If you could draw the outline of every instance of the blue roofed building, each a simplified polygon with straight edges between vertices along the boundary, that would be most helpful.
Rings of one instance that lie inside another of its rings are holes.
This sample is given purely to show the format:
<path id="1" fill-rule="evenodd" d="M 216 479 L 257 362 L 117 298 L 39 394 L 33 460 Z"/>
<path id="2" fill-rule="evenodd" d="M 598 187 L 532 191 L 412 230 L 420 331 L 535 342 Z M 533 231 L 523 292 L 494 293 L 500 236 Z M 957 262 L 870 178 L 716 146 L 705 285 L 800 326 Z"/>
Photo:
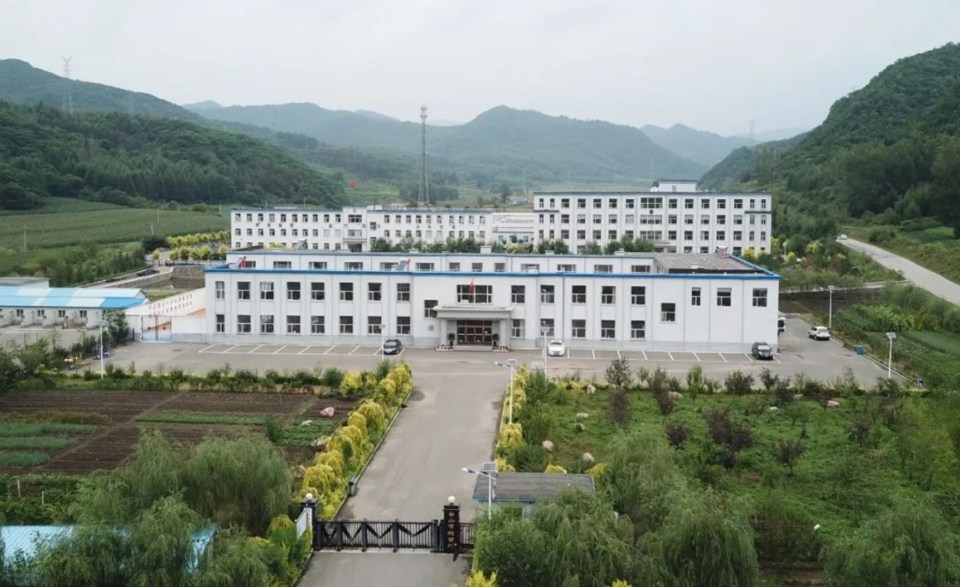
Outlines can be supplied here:
<path id="1" fill-rule="evenodd" d="M 147 298 L 143 290 L 130 288 L 80 288 L 50 287 L 46 279 L 0 277 L 0 326 L 40 327 L 57 326 L 76 328 L 95 328 L 99 326 L 106 311 L 125 310 L 147 303 Z"/>

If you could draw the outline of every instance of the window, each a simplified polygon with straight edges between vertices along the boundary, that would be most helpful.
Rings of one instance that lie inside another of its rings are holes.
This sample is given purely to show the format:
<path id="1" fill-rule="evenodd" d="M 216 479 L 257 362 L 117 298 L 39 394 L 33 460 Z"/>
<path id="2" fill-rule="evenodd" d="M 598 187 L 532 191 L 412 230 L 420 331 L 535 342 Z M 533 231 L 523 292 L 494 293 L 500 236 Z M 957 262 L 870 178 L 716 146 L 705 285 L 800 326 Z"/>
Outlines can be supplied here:
<path id="1" fill-rule="evenodd" d="M 250 282 L 238 282 L 237 286 L 238 300 L 250 300 Z"/>
<path id="2" fill-rule="evenodd" d="M 631 265 L 631 273 L 650 273 L 651 266 L 647 265 Z"/>
<path id="3" fill-rule="evenodd" d="M 512 325 L 511 334 L 513 338 L 517 339 L 521 339 L 525 338 L 525 319 L 512 319 Z"/>
<path id="4" fill-rule="evenodd" d="M 539 272 L 539 264 L 521 264 L 521 272 Z"/>
<path id="5" fill-rule="evenodd" d="M 541 326 L 540 330 L 543 337 L 550 337 L 554 336 L 554 320 L 551 318 L 542 318 L 541 321 Z"/>
<path id="6" fill-rule="evenodd" d="M 339 285 L 339 294 L 340 301 L 353 301 L 354 297 L 353 284 L 354 283 L 342 282 Z"/>
<path id="7" fill-rule="evenodd" d="M 463 284 L 457 285 L 457 303 L 488 304 L 492 302 L 492 285 L 476 285 L 472 283 L 470 284 Z"/>
<path id="8" fill-rule="evenodd" d="M 353 316 L 339 316 L 339 334 L 353 334 Z"/>
<path id="9" fill-rule="evenodd" d="M 225 314 L 216 314 L 215 320 L 216 326 L 215 331 L 218 333 L 225 333 Z"/>
<path id="10" fill-rule="evenodd" d="M 494 264 L 494 271 L 497 272 L 505 272 L 505 263 L 499 262 Z"/>
<path id="11" fill-rule="evenodd" d="M 767 307 L 767 288 L 754 288 L 752 294 L 752 307 Z"/>
<path id="12" fill-rule="evenodd" d="M 287 316 L 286 321 L 286 330 L 287 334 L 301 334 L 301 318 L 298 314 L 294 316 Z"/>
<path id="13" fill-rule="evenodd" d="M 615 286 L 602 286 L 601 291 L 601 303 L 605 305 L 611 305 L 615 303 L 615 296 L 616 298 L 615 290 L 616 290 Z"/>
<path id="14" fill-rule="evenodd" d="M 676 321 L 676 303 L 661 303 L 661 321 L 667 323 L 672 323 Z"/>
<path id="15" fill-rule="evenodd" d="M 586 304 L 586 285 L 573 285 L 571 293 L 571 303 L 576 304 Z"/>
<path id="16" fill-rule="evenodd" d="M 312 261 L 308 263 L 311 270 L 326 270 L 327 266 L 327 262 Z M 316 236 L 316 234 L 313 235 Z"/>
<path id="17" fill-rule="evenodd" d="M 274 334 L 274 315 L 260 315 L 260 334 Z"/>
<path id="18" fill-rule="evenodd" d="M 358 271 L 363 270 L 363 262 L 346 262 L 344 266 L 344 270 L 354 270 Z"/>
<path id="19" fill-rule="evenodd" d="M 237 315 L 237 334 L 251 334 L 251 315 Z"/>
<path id="20" fill-rule="evenodd" d="M 571 322 L 571 338 L 586 338 L 586 319 L 573 319 Z"/>
<path id="21" fill-rule="evenodd" d="M 316 301 L 323 301 L 325 298 L 325 283 L 313 282 L 311 285 L 311 300 Z"/>
<path id="22" fill-rule="evenodd" d="M 368 316 L 367 320 L 368 328 L 368 335 L 377 335 L 381 334 L 382 321 L 382 317 L 378 316 Z"/>
<path id="23" fill-rule="evenodd" d="M 725 240 L 725 231 L 717 231 L 716 236 L 716 240 L 720 241 Z"/>
<path id="24" fill-rule="evenodd" d="M 521 304 L 525 303 L 525 286 L 521 285 L 511 285 L 511 303 Z"/>
<path id="25" fill-rule="evenodd" d="M 382 283 L 368 283 L 368 301 L 381 301 L 382 293 Z"/>
<path id="26" fill-rule="evenodd" d="M 601 265 L 594 265 L 594 273 L 612 273 L 613 265 L 603 264 Z"/>
<path id="27" fill-rule="evenodd" d="M 450 262 L 448 266 L 448 270 L 452 272 L 459 272 L 460 270 L 460 263 L 458 262 Z"/>
<path id="28" fill-rule="evenodd" d="M 288 301 L 296 301 L 301 299 L 301 284 L 298 282 L 287 282 L 287 289 L 286 296 Z"/>
<path id="29" fill-rule="evenodd" d="M 291 269 L 292 265 L 291 261 L 273 261 L 273 269 Z"/>
<path id="30" fill-rule="evenodd" d="M 581 198 L 577 200 L 577 208 L 586 208 L 586 200 L 585 198 Z"/>
<path id="31" fill-rule="evenodd" d="M 483 270 L 483 266 L 482 262 L 476 262 L 471 264 L 471 271 L 474 272 L 482 272 Z"/>
<path id="32" fill-rule="evenodd" d="M 604 339 L 616 339 L 615 326 L 615 320 L 601 320 L 600 337 Z"/>
<path id="33" fill-rule="evenodd" d="M 598 209 L 602 207 L 602 200 L 600 199 L 594 199 L 593 202 L 593 208 Z"/>
<path id="34" fill-rule="evenodd" d="M 416 271 L 434 271 L 434 264 L 429 262 L 417 262 L 416 265 Z"/>
<path id="35" fill-rule="evenodd" d="M 79 313 L 79 317 L 83 319 L 86 319 L 88 315 L 88 311 L 86 310 L 80 310 Z M 23 313 L 22 309 L 18 309 L 17 312 L 17 316 L 22 318 L 23 317 Z"/>
<path id="36" fill-rule="evenodd" d="M 225 299 L 225 281 L 215 281 L 215 299 L 220 300 Z"/>
<path id="37" fill-rule="evenodd" d="M 424 318 L 437 318 L 437 313 L 435 309 L 438 304 L 437 300 L 424 300 Z"/>
<path id="38" fill-rule="evenodd" d="M 684 208 L 687 209 L 693 209 L 694 207 L 694 201 L 691 199 L 685 199 L 684 202 Z"/>
<path id="39" fill-rule="evenodd" d="M 410 333 L 411 322 L 409 316 L 398 316 L 396 319 L 396 333 L 399 335 L 409 335 Z"/>
<path id="40" fill-rule="evenodd" d="M 732 294 L 730 288 L 719 288 L 717 291 L 717 306 L 726 307 L 731 306 L 732 302 Z"/>
<path id="41" fill-rule="evenodd" d="M 701 306 L 701 287 L 693 287 L 691 290 L 691 306 Z"/>
<path id="42" fill-rule="evenodd" d="M 325 334 L 325 317 L 323 316 L 313 315 L 315 316 L 311 316 L 311 334 L 320 335 Z"/>
<path id="43" fill-rule="evenodd" d="M 576 266 L 571 264 L 559 264 L 557 267 L 557 271 L 561 273 L 571 273 L 576 271 Z"/>
<path id="44" fill-rule="evenodd" d="M 645 340 L 645 320 L 632 320 L 631 323 L 631 336 L 630 336 L 632 340 Z"/>
<path id="45" fill-rule="evenodd" d="M 554 304 L 554 285 L 541 285 L 540 290 L 540 299 L 542 304 Z"/>
<path id="46" fill-rule="evenodd" d="M 401 283 L 397 285 L 397 302 L 410 302 L 410 283 Z"/>
<path id="47" fill-rule="evenodd" d="M 631 305 L 645 305 L 645 286 L 631 286 Z"/>

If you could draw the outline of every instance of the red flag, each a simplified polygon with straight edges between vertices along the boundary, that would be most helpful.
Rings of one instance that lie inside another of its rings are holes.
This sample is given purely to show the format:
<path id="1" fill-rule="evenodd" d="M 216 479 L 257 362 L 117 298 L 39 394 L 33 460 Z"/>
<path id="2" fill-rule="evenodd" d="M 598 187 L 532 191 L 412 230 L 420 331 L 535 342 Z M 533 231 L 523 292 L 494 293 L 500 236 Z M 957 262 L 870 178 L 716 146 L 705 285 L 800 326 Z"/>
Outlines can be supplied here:
<path id="1" fill-rule="evenodd" d="M 246 256 L 242 256 L 240 260 L 239 268 L 242 269 L 244 269 L 246 265 L 246 261 L 247 257 Z"/>
<path id="2" fill-rule="evenodd" d="M 471 279 L 470 286 L 470 292 L 473 293 L 475 288 L 474 281 L 475 280 Z"/>
<path id="3" fill-rule="evenodd" d="M 354 178 L 349 181 L 348 186 L 353 189 L 356 189 L 357 187 L 357 180 Z"/>

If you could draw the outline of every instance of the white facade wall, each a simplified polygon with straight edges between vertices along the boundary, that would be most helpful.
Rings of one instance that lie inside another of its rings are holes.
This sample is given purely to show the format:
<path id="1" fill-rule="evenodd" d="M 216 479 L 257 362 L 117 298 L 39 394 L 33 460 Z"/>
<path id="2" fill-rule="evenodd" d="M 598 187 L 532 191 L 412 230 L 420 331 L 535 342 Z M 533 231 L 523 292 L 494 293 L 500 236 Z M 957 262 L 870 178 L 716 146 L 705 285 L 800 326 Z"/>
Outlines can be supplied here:
<path id="1" fill-rule="evenodd" d="M 552 324 L 551 338 L 561 338 L 570 347 L 656 350 L 747 350 L 754 341 L 776 341 L 779 277 L 726 258 L 727 269 L 752 273 L 702 274 L 664 273 L 655 255 L 594 256 L 552 255 L 543 256 L 438 254 L 316 254 L 308 252 L 263 251 L 244 254 L 248 268 L 238 268 L 239 254 L 229 254 L 227 266 L 206 271 L 205 304 L 205 340 L 209 342 L 303 344 L 380 344 L 382 323 L 386 338 L 398 338 L 408 345 L 433 346 L 447 341 L 448 332 L 460 336 L 458 321 L 482 320 L 481 328 L 499 335 L 499 344 L 517 348 L 543 345 L 542 327 Z M 765 305 L 754 305 L 754 290 L 765 292 Z M 322 322 L 322 332 L 312 332 L 315 319 Z M 322 288 L 322 299 L 314 299 L 314 287 Z M 699 288 L 699 306 L 694 303 L 694 288 Z M 720 291 L 729 304 L 718 305 Z M 672 319 L 665 314 L 673 303 Z M 340 293 L 351 290 L 352 300 Z M 249 323 L 249 334 L 240 326 Z M 240 291 L 250 292 L 243 300 Z"/>
<path id="2" fill-rule="evenodd" d="M 662 192 L 549 192 L 534 194 L 534 210 L 537 232 L 534 240 L 562 239 L 574 253 L 582 251 L 589 242 L 603 246 L 626 235 L 651 241 L 661 251 L 688 253 L 713 253 L 719 248 L 738 256 L 749 249 L 759 252 L 769 252 L 772 235 L 772 196 L 766 193 Z"/>

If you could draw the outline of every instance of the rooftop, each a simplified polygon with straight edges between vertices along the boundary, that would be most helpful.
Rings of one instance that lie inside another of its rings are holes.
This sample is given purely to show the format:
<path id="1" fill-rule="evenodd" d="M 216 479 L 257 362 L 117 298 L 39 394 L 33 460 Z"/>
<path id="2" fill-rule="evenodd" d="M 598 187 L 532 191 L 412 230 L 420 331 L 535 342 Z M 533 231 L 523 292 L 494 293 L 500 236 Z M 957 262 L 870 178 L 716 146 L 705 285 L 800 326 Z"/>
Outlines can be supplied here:
<path id="1" fill-rule="evenodd" d="M 724 272 L 755 272 L 756 268 L 734 256 L 714 254 L 677 253 L 659 254 L 655 257 L 657 263 L 665 273 L 701 273 Z"/>
<path id="2" fill-rule="evenodd" d="M 9 307 L 24 308 L 28 307 L 49 308 L 112 309 L 124 309 L 136 306 L 146 302 L 146 297 L 142 290 L 130 288 L 57 288 L 24 286 L 14 287 L 0 285 L 0 307 Z"/>
<path id="3" fill-rule="evenodd" d="M 588 474 L 523 473 L 495 473 L 494 497 L 493 502 L 509 502 L 532 503 L 543 500 L 549 500 L 557 498 L 562 491 L 570 487 L 586 492 L 595 492 L 594 478 Z M 488 480 L 482 475 L 477 475 L 473 496 L 474 500 L 480 502 L 488 502 Z"/>
<path id="4" fill-rule="evenodd" d="M 49 284 L 49 279 L 45 277 L 31 277 L 12 276 L 8 277 L 0 277 L 0 287 L 20 287 L 28 285 L 32 285 L 38 287 L 45 287 Z"/>

